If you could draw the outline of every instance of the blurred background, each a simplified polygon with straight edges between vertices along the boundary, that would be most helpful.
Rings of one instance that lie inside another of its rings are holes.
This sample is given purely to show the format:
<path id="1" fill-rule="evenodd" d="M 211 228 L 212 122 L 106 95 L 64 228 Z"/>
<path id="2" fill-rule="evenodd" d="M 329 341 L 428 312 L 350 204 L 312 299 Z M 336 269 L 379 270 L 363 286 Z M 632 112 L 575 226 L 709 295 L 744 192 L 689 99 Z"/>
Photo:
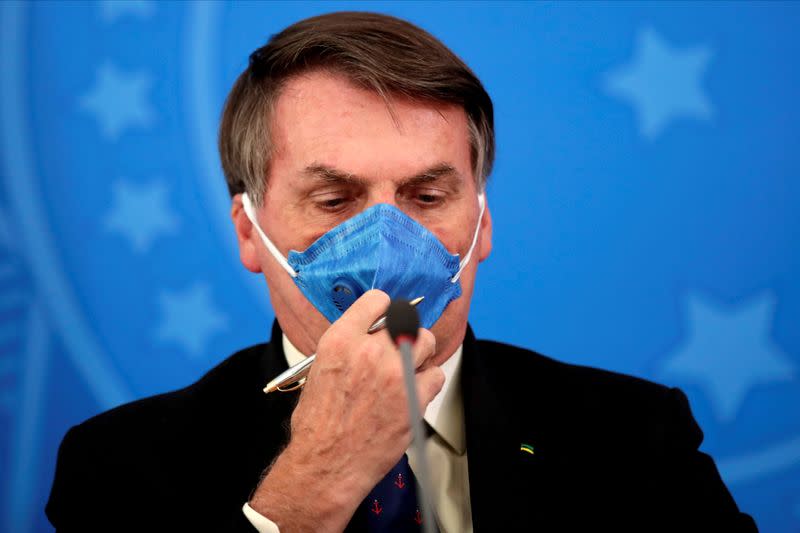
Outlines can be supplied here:
<path id="1" fill-rule="evenodd" d="M 288 24 L 313 14 L 340 9 L 375 10 L 401 16 L 431 31 L 465 59 L 483 81 L 495 101 L 498 155 L 487 196 L 494 220 L 494 252 L 480 269 L 470 322 L 478 335 L 532 348 L 558 359 L 636 375 L 685 390 L 706 437 L 700 449 L 712 455 L 739 506 L 767 532 L 800 531 L 800 142 L 798 6 L 789 4 L 598 3 L 178 3 L 104 1 L 0 4 L 0 466 L 0 530 L 19 533 L 51 531 L 42 511 L 52 480 L 58 443 L 69 427 L 117 404 L 186 385 L 237 349 L 268 339 L 272 316 L 264 281 L 240 265 L 215 143 L 221 104 L 251 51 Z"/>

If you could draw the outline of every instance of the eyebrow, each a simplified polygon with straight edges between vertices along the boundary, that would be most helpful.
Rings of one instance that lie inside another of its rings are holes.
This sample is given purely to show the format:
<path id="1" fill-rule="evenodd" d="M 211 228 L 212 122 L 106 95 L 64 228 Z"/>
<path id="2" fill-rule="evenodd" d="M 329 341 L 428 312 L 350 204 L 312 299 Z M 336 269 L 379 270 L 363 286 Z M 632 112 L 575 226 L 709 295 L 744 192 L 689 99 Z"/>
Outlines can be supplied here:
<path id="1" fill-rule="evenodd" d="M 321 180 L 328 182 L 356 185 L 365 185 L 367 180 L 354 174 L 343 171 L 331 166 L 319 163 L 313 163 L 305 168 L 302 172 L 303 175 L 309 178 Z M 448 163 L 442 162 L 434 165 L 414 175 L 403 178 L 400 182 L 400 186 L 417 185 L 433 182 L 442 179 L 449 178 L 462 182 L 463 178 L 456 168 Z"/>

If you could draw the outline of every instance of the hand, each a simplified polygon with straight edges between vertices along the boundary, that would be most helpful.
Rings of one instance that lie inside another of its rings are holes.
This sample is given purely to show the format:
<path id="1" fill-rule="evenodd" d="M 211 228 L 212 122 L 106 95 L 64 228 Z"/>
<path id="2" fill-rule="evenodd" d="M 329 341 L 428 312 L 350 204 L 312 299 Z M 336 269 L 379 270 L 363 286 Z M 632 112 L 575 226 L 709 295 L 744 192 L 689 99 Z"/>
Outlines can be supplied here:
<path id="1" fill-rule="evenodd" d="M 317 356 L 292 417 L 290 442 L 259 486 L 250 502 L 251 507 L 278 524 L 283 533 L 287 529 L 324 531 L 342 531 L 360 502 L 400 458 L 410 444 L 411 437 L 401 358 L 386 330 L 369 335 L 366 330 L 389 307 L 389 297 L 378 289 L 364 294 L 327 330 L 318 343 Z M 422 413 L 444 384 L 444 374 L 438 366 L 426 364 L 435 352 L 435 339 L 431 331 L 421 328 L 413 351 L 420 408 Z"/>

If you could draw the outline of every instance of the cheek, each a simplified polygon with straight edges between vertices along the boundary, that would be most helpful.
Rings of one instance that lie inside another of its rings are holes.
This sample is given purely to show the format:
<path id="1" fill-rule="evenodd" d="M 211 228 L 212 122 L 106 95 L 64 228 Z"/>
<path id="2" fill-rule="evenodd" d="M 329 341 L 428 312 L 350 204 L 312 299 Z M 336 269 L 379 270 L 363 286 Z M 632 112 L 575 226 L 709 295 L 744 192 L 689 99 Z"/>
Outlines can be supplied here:
<path id="1" fill-rule="evenodd" d="M 274 215 L 268 217 L 264 230 L 283 256 L 288 257 L 289 250 L 303 251 L 325 232 L 305 222 L 302 217 L 288 209 L 283 210 L 273 210 Z M 264 252 L 269 253 L 265 248 Z"/>
<path id="2" fill-rule="evenodd" d="M 470 247 L 474 233 L 477 220 L 467 215 L 462 217 L 454 217 L 453 221 L 429 228 L 432 232 L 444 245 L 451 254 L 457 254 L 463 259 Z"/>
<path id="3" fill-rule="evenodd" d="M 463 236 L 455 228 L 449 227 L 428 227 L 429 231 L 441 242 L 450 254 L 463 256 L 465 249 L 463 245 Z"/>

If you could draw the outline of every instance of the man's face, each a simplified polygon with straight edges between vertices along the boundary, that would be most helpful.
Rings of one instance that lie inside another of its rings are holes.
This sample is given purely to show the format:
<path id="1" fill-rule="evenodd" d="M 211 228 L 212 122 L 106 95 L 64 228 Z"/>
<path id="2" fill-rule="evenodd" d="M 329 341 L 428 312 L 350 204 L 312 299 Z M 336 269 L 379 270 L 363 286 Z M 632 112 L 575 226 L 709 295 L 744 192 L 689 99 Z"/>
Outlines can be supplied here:
<path id="1" fill-rule="evenodd" d="M 285 257 L 290 250 L 304 251 L 318 238 L 338 224 L 379 203 L 392 204 L 432 232 L 450 252 L 464 257 L 470 246 L 479 216 L 478 192 L 472 170 L 466 113 L 458 106 L 394 100 L 394 120 L 384 100 L 375 93 L 357 87 L 339 75 L 314 70 L 287 82 L 276 102 L 271 134 L 275 148 L 269 171 L 268 184 L 263 203 L 256 211 L 259 224 Z M 239 194 L 234 198 L 232 213 L 239 240 L 241 261 L 251 271 L 264 273 L 277 319 L 291 342 L 307 355 L 316 351 L 316 343 L 329 326 L 327 319 L 307 300 L 292 280 L 265 248 L 243 211 Z M 472 260 L 461 274 L 462 296 L 451 303 L 431 329 L 437 340 L 437 363 L 452 354 L 463 338 L 478 263 L 487 257 L 491 248 L 491 217 L 487 206 Z"/>

